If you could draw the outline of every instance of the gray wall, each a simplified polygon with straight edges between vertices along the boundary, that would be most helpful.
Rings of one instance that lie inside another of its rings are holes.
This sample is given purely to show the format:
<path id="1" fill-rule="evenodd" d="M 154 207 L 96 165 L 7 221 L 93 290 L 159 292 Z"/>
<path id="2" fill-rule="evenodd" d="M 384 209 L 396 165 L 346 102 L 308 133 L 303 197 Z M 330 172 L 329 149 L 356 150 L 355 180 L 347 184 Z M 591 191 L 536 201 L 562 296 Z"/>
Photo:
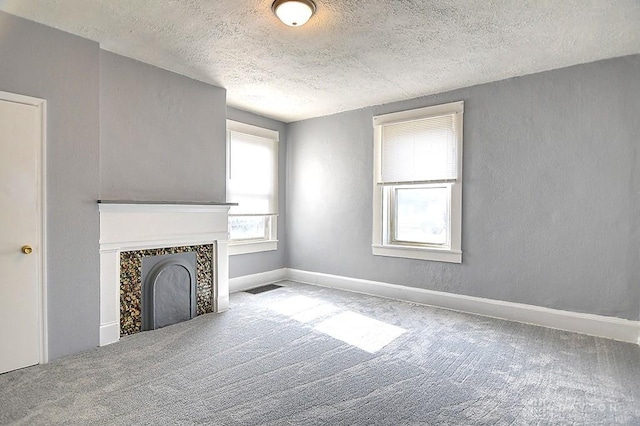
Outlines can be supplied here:
<path id="1" fill-rule="evenodd" d="M 99 221 L 96 201 L 99 188 L 99 45 L 93 42 L 0 12 L 0 90 L 41 98 L 47 100 L 47 212 L 48 230 L 47 234 L 49 355 L 52 359 L 96 346 L 99 341 Z"/>
<path id="2" fill-rule="evenodd" d="M 286 267 L 286 162 L 287 142 L 286 127 L 284 123 L 253 114 L 248 112 L 229 107 L 227 111 L 227 118 L 236 121 L 278 131 L 280 135 L 278 158 L 279 165 L 278 206 L 278 250 L 266 252 L 231 256 L 229 262 L 230 278 L 263 272 Z"/>
<path id="3" fill-rule="evenodd" d="M 100 72 L 100 197 L 106 199 L 193 200 L 226 201 L 226 118 L 279 131 L 279 206 L 278 229 L 279 247 L 277 251 L 232 256 L 230 260 L 230 276 L 234 277 L 277 269 L 285 267 L 285 233 L 286 127 L 284 123 L 232 108 L 226 108 L 225 90 L 109 52 L 101 51 Z"/>
<path id="4" fill-rule="evenodd" d="M 226 91 L 222 89 L 128 58 L 101 50 L 100 64 L 100 197 L 104 199 L 171 201 L 225 201 L 226 181 L 225 173 L 226 157 Z"/>
<path id="5" fill-rule="evenodd" d="M 567 68 L 473 87 L 437 95 L 294 123 L 289 126 L 288 215 L 288 267 L 399 284 L 421 288 L 638 320 L 640 301 L 640 234 L 640 172 L 639 168 L 640 126 L 640 56 L 636 55 Z M 373 115 L 443 103 L 464 99 L 463 258 L 462 265 L 372 256 L 371 252 Z"/>

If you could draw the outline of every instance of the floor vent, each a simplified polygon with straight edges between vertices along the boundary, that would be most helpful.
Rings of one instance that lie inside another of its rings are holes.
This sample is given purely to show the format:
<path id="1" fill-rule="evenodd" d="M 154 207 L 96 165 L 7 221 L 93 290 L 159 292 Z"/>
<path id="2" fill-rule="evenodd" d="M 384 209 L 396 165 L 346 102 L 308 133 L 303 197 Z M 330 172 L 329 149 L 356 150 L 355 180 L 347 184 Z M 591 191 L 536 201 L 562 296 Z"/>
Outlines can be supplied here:
<path id="1" fill-rule="evenodd" d="M 257 294 L 273 290 L 283 287 L 280 285 L 268 284 L 270 285 L 266 285 L 259 287 L 247 290 L 244 291 L 251 294 Z"/>

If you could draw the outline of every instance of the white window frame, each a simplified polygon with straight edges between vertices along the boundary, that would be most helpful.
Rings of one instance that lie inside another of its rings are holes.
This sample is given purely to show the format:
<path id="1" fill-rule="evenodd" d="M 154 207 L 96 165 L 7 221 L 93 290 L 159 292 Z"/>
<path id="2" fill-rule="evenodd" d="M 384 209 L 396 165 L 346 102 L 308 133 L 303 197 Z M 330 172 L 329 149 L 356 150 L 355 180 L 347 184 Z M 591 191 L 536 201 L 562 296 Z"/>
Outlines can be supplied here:
<path id="1" fill-rule="evenodd" d="M 405 111 L 375 116 L 373 120 L 374 130 L 374 166 L 373 189 L 373 222 L 372 255 L 456 263 L 462 263 L 461 237 L 462 233 L 462 176 L 463 122 L 464 105 L 463 101 Z M 382 129 L 385 125 L 429 118 L 449 114 L 454 114 L 454 122 L 457 146 L 457 162 L 458 172 L 455 180 L 437 182 L 419 183 L 406 182 L 395 185 L 380 185 L 381 179 L 382 153 Z M 389 194 L 397 187 L 411 187 L 445 186 L 450 189 L 449 227 L 448 244 L 444 246 L 415 243 L 410 244 L 393 241 L 392 221 L 393 215 L 391 211 L 392 205 Z"/>
<path id="2" fill-rule="evenodd" d="M 227 120 L 226 144 L 227 166 L 227 188 L 229 188 L 230 154 L 231 132 L 241 133 L 273 140 L 275 143 L 275 181 L 274 188 L 277 207 L 278 203 L 278 199 L 279 163 L 278 165 L 279 132 L 264 128 L 232 120 Z M 278 217 L 277 212 L 272 215 L 264 215 L 268 222 L 268 237 L 264 239 L 238 240 L 229 239 L 229 255 L 236 255 L 263 252 L 270 251 L 274 251 L 278 249 L 278 242 L 277 219 Z M 229 214 L 230 219 L 235 215 Z M 248 215 L 237 215 L 240 216 L 250 216 Z M 226 197 L 229 198 L 228 192 Z"/>

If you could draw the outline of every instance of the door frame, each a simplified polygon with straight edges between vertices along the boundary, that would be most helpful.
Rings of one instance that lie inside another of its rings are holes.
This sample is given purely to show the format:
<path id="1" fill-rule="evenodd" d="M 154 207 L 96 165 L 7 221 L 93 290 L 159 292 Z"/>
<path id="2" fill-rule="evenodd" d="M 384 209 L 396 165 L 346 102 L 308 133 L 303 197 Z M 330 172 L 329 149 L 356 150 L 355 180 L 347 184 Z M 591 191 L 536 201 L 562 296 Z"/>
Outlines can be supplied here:
<path id="1" fill-rule="evenodd" d="M 39 363 L 43 364 L 48 362 L 48 334 L 47 311 L 47 258 L 46 254 L 47 246 L 46 242 L 47 228 L 46 176 L 47 108 L 47 101 L 43 99 L 0 91 L 0 100 L 34 106 L 39 110 L 40 142 L 37 152 L 36 164 L 37 174 L 37 214 L 38 218 L 35 247 L 39 248 L 35 252 L 37 259 L 38 312 L 39 340 Z"/>

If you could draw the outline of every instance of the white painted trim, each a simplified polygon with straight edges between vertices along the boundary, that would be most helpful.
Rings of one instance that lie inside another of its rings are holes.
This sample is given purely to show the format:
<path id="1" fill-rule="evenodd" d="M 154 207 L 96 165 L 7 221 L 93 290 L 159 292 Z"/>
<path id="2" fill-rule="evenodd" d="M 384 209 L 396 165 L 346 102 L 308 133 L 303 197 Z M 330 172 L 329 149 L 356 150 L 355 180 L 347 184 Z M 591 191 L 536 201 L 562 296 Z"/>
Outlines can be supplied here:
<path id="1" fill-rule="evenodd" d="M 266 241 L 240 242 L 229 241 L 229 255 L 237 255 L 254 253 L 270 251 L 276 251 L 278 247 L 278 240 L 270 240 Z"/>
<path id="2" fill-rule="evenodd" d="M 42 133 L 41 138 L 40 167 L 40 197 L 41 230 L 39 238 L 40 248 L 41 275 L 40 284 L 40 300 L 39 300 L 41 316 L 40 345 L 41 345 L 40 360 L 42 364 L 47 363 L 49 358 L 48 349 L 48 314 L 47 255 L 47 187 L 46 182 L 47 170 L 46 166 L 47 162 L 47 104 L 46 100 L 41 100 L 40 106 L 41 114 L 41 129 Z"/>
<path id="3" fill-rule="evenodd" d="M 433 248 L 392 245 L 372 245 L 372 255 L 391 257 L 408 258 L 423 260 L 427 260 L 443 262 L 455 263 L 459 264 L 462 263 L 462 254 L 460 251 L 448 250 L 441 250 Z"/>
<path id="4" fill-rule="evenodd" d="M 232 132 L 241 133 L 273 140 L 275 141 L 279 141 L 279 132 L 274 130 L 264 128 L 240 122 L 228 119 L 226 121 L 227 132 Z"/>
<path id="5" fill-rule="evenodd" d="M 473 314 L 584 334 L 632 343 L 640 344 L 640 321 L 633 321 L 612 317 L 566 311 L 530 305 L 435 291 L 373 281 L 292 269 L 287 269 L 287 278 L 293 281 L 377 296 L 453 310 Z"/>
<path id="6" fill-rule="evenodd" d="M 111 343 L 118 341 L 120 337 L 120 326 L 119 321 L 100 325 L 100 346 L 104 346 Z"/>
<path id="7" fill-rule="evenodd" d="M 457 114 L 462 114 L 464 111 L 464 101 L 457 101 L 449 103 L 437 105 L 385 114 L 374 116 L 373 121 L 375 126 L 400 122 L 425 119 L 444 115 Z"/>
<path id="8" fill-rule="evenodd" d="M 246 290 L 260 286 L 284 280 L 288 278 L 288 270 L 285 268 L 264 272 L 233 278 L 229 280 L 229 292 L 232 293 Z"/>
<path id="9" fill-rule="evenodd" d="M 154 203 L 109 203 L 103 202 L 99 204 L 99 213 L 132 213 L 141 212 L 146 214 L 157 213 L 213 213 L 228 212 L 231 206 L 226 204 L 213 205 L 203 204 L 163 204 L 162 202 Z"/>
<path id="10" fill-rule="evenodd" d="M 192 245 L 211 244 L 212 241 L 221 240 L 226 240 L 228 237 L 228 233 L 224 232 L 210 233 L 192 234 L 176 234 L 176 237 L 168 237 L 161 239 L 140 240 L 116 242 L 101 242 L 100 247 L 100 251 L 111 251 L 117 249 L 124 251 L 130 251 L 148 249 L 171 247 L 179 247 L 187 245 Z"/>
<path id="11" fill-rule="evenodd" d="M 214 257 L 215 267 L 213 281 L 213 312 L 218 313 L 223 312 L 229 309 L 229 266 L 228 243 L 226 240 L 217 240 L 214 244 Z"/>
<path id="12" fill-rule="evenodd" d="M 38 286 L 39 342 L 39 362 L 43 364 L 48 362 L 48 320 L 47 291 L 47 191 L 46 181 L 47 171 L 46 165 L 47 141 L 47 101 L 43 99 L 1 91 L 0 92 L 0 100 L 24 104 L 37 107 L 39 111 L 39 122 L 41 133 L 37 161 L 38 182 L 37 207 L 39 218 L 36 233 L 36 244 L 38 255 L 38 269 L 37 274 Z"/>

